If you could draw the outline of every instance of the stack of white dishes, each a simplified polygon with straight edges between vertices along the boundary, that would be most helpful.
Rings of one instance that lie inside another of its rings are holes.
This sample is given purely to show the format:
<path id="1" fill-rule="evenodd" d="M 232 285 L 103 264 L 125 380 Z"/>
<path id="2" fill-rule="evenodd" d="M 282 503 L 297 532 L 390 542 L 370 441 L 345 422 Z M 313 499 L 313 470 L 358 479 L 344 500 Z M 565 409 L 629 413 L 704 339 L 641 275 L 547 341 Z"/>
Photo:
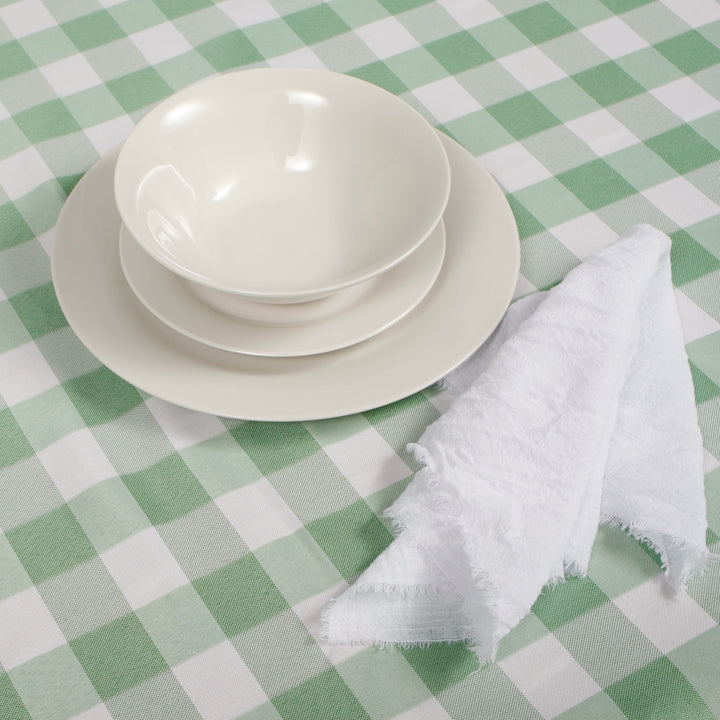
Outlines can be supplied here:
<path id="1" fill-rule="evenodd" d="M 469 154 L 435 130 L 408 104 L 370 83 L 331 72 L 295 69 L 254 69 L 214 77 L 177 92 L 143 118 L 120 149 L 100 161 L 73 190 L 58 221 L 53 252 L 53 279 L 60 304 L 78 337 L 110 369 L 147 392 L 188 408 L 227 416 L 263 420 L 305 420 L 359 412 L 402 398 L 435 382 L 480 346 L 496 326 L 512 297 L 519 268 L 519 245 L 512 213 L 497 185 Z"/>

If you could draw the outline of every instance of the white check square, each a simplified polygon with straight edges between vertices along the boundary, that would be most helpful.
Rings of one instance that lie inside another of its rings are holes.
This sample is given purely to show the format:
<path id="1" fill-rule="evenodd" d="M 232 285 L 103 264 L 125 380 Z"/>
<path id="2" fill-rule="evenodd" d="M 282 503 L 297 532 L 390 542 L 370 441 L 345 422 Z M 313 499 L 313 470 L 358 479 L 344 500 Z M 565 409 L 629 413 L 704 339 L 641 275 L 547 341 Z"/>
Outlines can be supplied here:
<path id="1" fill-rule="evenodd" d="M 577 118 L 566 123 L 566 127 L 569 129 L 591 148 L 598 156 L 602 157 L 639 143 L 639 139 L 632 133 L 607 110 L 603 109 Z"/>
<path id="2" fill-rule="evenodd" d="M 204 720 L 230 720 L 255 708 L 269 699 L 230 642 L 226 641 L 209 649 L 173 668 L 173 672 L 176 677 Z"/>
<path id="3" fill-rule="evenodd" d="M 669 218 L 681 227 L 686 227 L 714 216 L 717 212 L 717 205 L 683 177 L 678 177 L 645 190 L 641 193 Z"/>
<path id="4" fill-rule="evenodd" d="M 461 27 L 468 29 L 502 17 L 502 13 L 496 8 L 492 4 L 489 0 L 438 0 L 443 9 L 457 21 Z"/>
<path id="5" fill-rule="evenodd" d="M 57 25 L 56 21 L 40 0 L 20 0 L 22 1 L 8 4 L 4 7 L 0 7 L 0 18 L 5 24 L 12 35 L 17 39 Z"/>
<path id="6" fill-rule="evenodd" d="M 10 200 L 15 200 L 23 196 L 44 182 L 55 177 L 35 147 L 31 146 L 5 159 L 0 161 L 0 182 Z"/>
<path id="7" fill-rule="evenodd" d="M 501 660 L 499 666 L 545 719 L 549 720 L 584 701 L 601 690 L 599 686 L 576 661 L 554 635 L 548 634 L 539 640 Z"/>
<path id="8" fill-rule="evenodd" d="M 715 0 L 661 0 L 670 10 L 682 20 L 692 27 L 699 27 L 706 24 L 720 20 L 720 4 Z"/>
<path id="9" fill-rule="evenodd" d="M 66 643 L 66 640 L 35 588 L 29 588 L 0 602 L 0 661 L 5 671 L 11 670 L 19 665 Z"/>
<path id="10" fill-rule="evenodd" d="M 67 501 L 76 496 L 94 484 L 117 474 L 90 431 L 85 427 L 66 436 L 36 454 L 63 497 Z"/>
<path id="11" fill-rule="evenodd" d="M 273 487 L 264 477 L 250 484 L 232 491 L 216 499 L 216 504 L 252 551 L 279 538 L 288 536 L 301 528 L 302 524 Z"/>
<path id="12" fill-rule="evenodd" d="M 12 406 L 37 395 L 58 384 L 58 380 L 37 346 L 34 342 L 29 342 L 0 355 L 0 392 L 8 406 Z"/>
<path id="13" fill-rule="evenodd" d="M 241 28 L 269 21 L 278 18 L 279 14 L 267 0 L 253 0 L 250 2 L 247 0 L 226 0 L 219 3 L 216 7 L 230 17 L 237 26 Z"/>
<path id="14" fill-rule="evenodd" d="M 215 416 L 182 408 L 154 397 L 147 399 L 146 404 L 153 416 L 176 449 L 180 450 L 224 433 L 226 429 L 220 420 Z"/>
<path id="15" fill-rule="evenodd" d="M 715 621 L 688 595 L 674 595 L 668 590 L 663 575 L 658 575 L 614 599 L 614 603 L 643 633 L 660 651 L 666 654 L 715 626 Z"/>
<path id="16" fill-rule="evenodd" d="M 480 162 L 498 181 L 507 191 L 514 192 L 550 178 L 551 174 L 534 155 L 532 155 L 520 142 L 515 142 L 485 154 L 479 157 Z"/>
<path id="17" fill-rule="evenodd" d="M 156 64 L 183 54 L 192 50 L 192 46 L 181 32 L 171 23 L 167 22 L 130 35 L 131 40 L 151 64 Z"/>
<path id="18" fill-rule="evenodd" d="M 720 110 L 720 102 L 687 76 L 656 88 L 650 91 L 653 96 L 686 122 L 692 121 Z"/>
<path id="19" fill-rule="evenodd" d="M 366 25 L 356 30 L 356 34 L 360 37 L 378 58 L 383 59 L 418 47 L 419 43 L 401 23 L 394 17 L 389 17 Z"/>
<path id="20" fill-rule="evenodd" d="M 565 72 L 537 47 L 532 47 L 516 52 L 499 59 L 499 63 L 522 84 L 528 89 L 532 90 L 567 77 Z"/>
<path id="21" fill-rule="evenodd" d="M 188 579 L 158 533 L 154 528 L 147 528 L 102 553 L 100 557 L 132 608 L 137 609 L 188 583 Z"/>
<path id="22" fill-rule="evenodd" d="M 439 122 L 443 123 L 464 116 L 481 109 L 480 105 L 470 93 L 466 90 L 453 77 L 448 77 L 415 89 L 413 93 L 417 98 Z"/>
<path id="23" fill-rule="evenodd" d="M 124 114 L 116 118 L 106 121 L 85 130 L 85 134 L 98 152 L 101 157 L 106 154 L 125 140 L 133 129 L 135 125 L 128 116 Z"/>
<path id="24" fill-rule="evenodd" d="M 62 97 L 68 96 L 102 84 L 103 80 L 82 54 L 76 54 L 41 67 L 40 71 L 57 94 Z"/>
<path id="25" fill-rule="evenodd" d="M 683 337 L 686 344 L 712 333 L 720 331 L 720 324 L 711 316 L 696 304 L 679 288 L 675 288 L 675 298 L 681 322 L 683 333 Z"/>
<path id="26" fill-rule="evenodd" d="M 348 438 L 325 446 L 324 450 L 343 475 L 347 478 L 361 497 L 365 497 L 410 476 L 411 470 L 374 428 L 368 428 L 363 431 Z"/>
<path id="27" fill-rule="evenodd" d="M 618 17 L 612 17 L 600 22 L 582 28 L 581 32 L 594 44 L 611 59 L 617 58 L 648 47 L 649 43 Z"/>
<path id="28" fill-rule="evenodd" d="M 616 239 L 616 233 L 603 222 L 597 215 L 589 213 L 552 228 L 551 232 L 561 243 L 580 259 L 584 259 Z"/>

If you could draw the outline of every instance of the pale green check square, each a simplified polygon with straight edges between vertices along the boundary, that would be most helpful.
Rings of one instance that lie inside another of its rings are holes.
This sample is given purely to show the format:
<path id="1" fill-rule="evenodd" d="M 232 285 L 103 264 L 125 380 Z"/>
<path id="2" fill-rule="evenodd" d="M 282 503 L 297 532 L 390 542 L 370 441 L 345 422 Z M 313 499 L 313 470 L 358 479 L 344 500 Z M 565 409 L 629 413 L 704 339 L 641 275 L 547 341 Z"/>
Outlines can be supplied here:
<path id="1" fill-rule="evenodd" d="M 328 659 L 314 641 L 306 628 L 292 610 L 286 610 L 240 633 L 233 638 L 232 643 L 267 695 L 272 698 L 327 670 L 330 666 Z M 273 642 L 268 644 L 265 639 L 272 636 Z M 277 673 L 277 667 L 283 667 L 283 673 Z"/>
<path id="2" fill-rule="evenodd" d="M 431 697 L 431 693 L 402 655 L 395 649 L 369 648 L 336 665 L 338 671 L 354 694 L 374 720 L 388 720 Z"/>
<path id="3" fill-rule="evenodd" d="M 92 486 L 68 502 L 70 509 L 98 553 L 103 552 L 152 525 L 119 477 L 105 480 Z"/>
<path id="4" fill-rule="evenodd" d="M 62 645 L 33 659 L 10 671 L 9 675 L 23 702 L 34 720 L 65 720 L 81 713 L 99 703 L 100 698 L 68 645 Z"/>
<path id="5" fill-rule="evenodd" d="M 522 248 L 525 254 L 521 254 L 521 273 L 536 287 L 540 289 L 549 288 L 561 280 L 568 272 L 579 264 L 580 260 L 551 234 L 545 232 L 523 239 Z"/>
<path id="6" fill-rule="evenodd" d="M 0 467 L 0 526 L 6 534 L 16 528 L 62 506 L 63 499 L 41 463 L 35 455 L 7 467 Z"/>
<path id="7" fill-rule="evenodd" d="M 4 570 L 0 576 L 0 601 L 33 586 L 32 582 L 23 567 L 4 534 L 0 534 L 0 566 Z"/>
<path id="8" fill-rule="evenodd" d="M 208 503 L 158 527 L 158 532 L 190 581 L 195 580 L 223 567 L 248 554 L 248 548 L 233 526 L 229 522 L 214 503 Z"/>
<path id="9" fill-rule="evenodd" d="M 301 528 L 291 535 L 275 540 L 256 549 L 254 554 L 291 607 L 342 582 L 343 578 L 314 539 L 305 528 Z"/>
<path id="10" fill-rule="evenodd" d="M 470 33 L 493 57 L 498 58 L 526 49 L 532 45 L 528 38 L 515 27 L 511 22 L 504 18 L 498 18 L 470 29 Z"/>
<path id="11" fill-rule="evenodd" d="M 186 464 L 201 483 L 210 497 L 217 498 L 233 490 L 251 483 L 263 475 L 229 434 L 222 434 L 183 449 L 180 454 Z"/>
<path id="12" fill-rule="evenodd" d="M 171 667 L 181 663 L 217 644 L 224 641 L 226 637 L 207 608 L 191 585 L 185 585 L 138 609 L 137 615 L 156 646 Z"/>
<path id="13" fill-rule="evenodd" d="M 14 406 L 13 413 L 25 436 L 37 452 L 69 434 L 86 426 L 65 393 L 61 386 L 56 386 Z"/>

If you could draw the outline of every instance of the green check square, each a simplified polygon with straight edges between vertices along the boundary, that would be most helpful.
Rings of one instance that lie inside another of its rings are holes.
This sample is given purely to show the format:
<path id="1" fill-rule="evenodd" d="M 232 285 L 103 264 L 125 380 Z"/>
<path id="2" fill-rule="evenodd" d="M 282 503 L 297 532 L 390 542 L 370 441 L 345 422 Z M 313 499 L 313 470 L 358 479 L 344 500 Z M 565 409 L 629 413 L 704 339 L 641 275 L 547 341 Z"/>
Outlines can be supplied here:
<path id="1" fill-rule="evenodd" d="M 372 720 L 346 684 L 335 668 L 330 669 L 272 699 L 273 704 L 284 720 L 307 720 L 311 718 L 346 718 L 354 720 Z"/>
<path id="2" fill-rule="evenodd" d="M 585 70 L 573 76 L 574 81 L 601 105 L 605 107 L 645 92 L 645 88 L 624 71 L 617 63 L 611 61 Z"/>
<path id="3" fill-rule="evenodd" d="M 33 456 L 35 451 L 28 441 L 21 428 L 10 409 L 0 410 L 0 436 L 3 440 L 0 444 L 0 467 L 8 467 L 26 458 Z"/>
<path id="4" fill-rule="evenodd" d="M 177 665 L 219 643 L 226 639 L 224 634 L 192 586 L 185 585 L 140 608 L 136 613 L 155 645 L 171 667 Z"/>
<path id="5" fill-rule="evenodd" d="M 220 72 L 263 60 L 262 56 L 242 31 L 238 29 L 220 36 L 200 45 L 195 49 L 218 71 Z"/>
<path id="6" fill-rule="evenodd" d="M 270 618 L 288 608 L 287 603 L 259 562 L 252 554 L 248 554 L 206 576 L 193 581 L 193 586 L 227 637 L 230 638 Z"/>
<path id="7" fill-rule="evenodd" d="M 32 582 L 23 567 L 8 541 L 4 535 L 0 535 L 0 566 L 4 570 L 0 579 L 0 601 L 1 601 L 32 586 Z"/>
<path id="8" fill-rule="evenodd" d="M 19 294 L 10 299 L 12 306 L 30 334 L 35 339 L 46 334 L 67 326 L 67 321 L 58 303 L 52 283 L 48 283 Z"/>
<path id="9" fill-rule="evenodd" d="M 685 230 L 679 230 L 671 234 L 672 243 L 671 256 L 672 278 L 674 286 L 679 287 L 713 271 L 720 269 L 720 260 L 701 245 Z"/>
<path id="10" fill-rule="evenodd" d="M 566 34 L 575 31 L 575 27 L 562 15 L 547 2 L 541 2 L 526 9 L 511 14 L 506 17 L 536 45 Z"/>
<path id="11" fill-rule="evenodd" d="M 103 366 L 94 371 L 67 381 L 63 385 L 66 392 L 86 424 L 90 426 L 108 422 L 125 414 L 143 402 L 142 397 L 135 387 L 123 380 Z"/>
<path id="12" fill-rule="evenodd" d="M 607 688 L 606 692 L 630 720 L 667 720 L 690 717 L 696 720 L 712 720 L 714 716 L 700 696 L 687 679 L 667 657 L 661 657 Z"/>
<path id="13" fill-rule="evenodd" d="M 434 643 L 427 647 L 420 647 L 416 646 L 399 649 L 402 654 L 433 695 L 437 694 L 464 679 L 472 672 L 478 669 L 478 658 L 464 643 L 453 643 Z"/>
<path id="14" fill-rule="evenodd" d="M 135 614 L 131 613 L 69 642 L 69 644 L 101 698 L 105 700 L 126 690 L 168 669 L 168 666 Z"/>
<path id="15" fill-rule="evenodd" d="M 695 403 L 699 405 L 708 401 L 720 395 L 720 388 L 701 370 L 691 361 L 689 363 L 694 389 Z"/>
<path id="16" fill-rule="evenodd" d="M 3 672 L 0 675 L 0 717 L 9 718 L 13 720 L 32 720 L 27 708 L 18 694 L 14 686 L 7 673 Z"/>
<path id="17" fill-rule="evenodd" d="M 367 568 L 370 564 L 392 541 L 392 536 L 382 523 L 363 500 L 359 500 L 351 505 L 327 516 L 311 522 L 306 525 L 307 530 L 344 578 L 348 579 L 354 577 Z"/>
<path id="18" fill-rule="evenodd" d="M 615 14 L 620 14 L 648 4 L 654 2 L 654 0 L 599 0 Z"/>
<path id="19" fill-rule="evenodd" d="M 148 67 L 109 81 L 107 87 L 126 112 L 132 112 L 148 106 L 159 101 L 172 94 L 172 90 L 153 67 Z"/>
<path id="20" fill-rule="evenodd" d="M 657 44 L 654 48 L 687 75 L 691 74 L 720 63 L 720 49 L 705 38 L 696 30 L 691 31 L 675 36 Z"/>
<path id="21" fill-rule="evenodd" d="M 536 234 L 542 232 L 545 228 L 525 206 L 512 194 L 508 194 L 506 197 L 511 208 L 518 228 L 519 236 L 521 240 Z"/>
<path id="22" fill-rule="evenodd" d="M 7 538 L 32 581 L 37 584 L 66 571 L 95 556 L 95 550 L 76 519 L 67 505 L 61 506 L 7 532 Z"/>
<path id="23" fill-rule="evenodd" d="M 601 720 L 627 720 L 627 718 L 605 692 L 601 691 L 564 712 L 559 715 L 555 716 L 554 720 L 587 720 L 590 718 Z"/>
<path id="24" fill-rule="evenodd" d="M 717 668 L 714 662 L 708 662 L 708 659 L 720 657 L 720 626 L 715 626 L 671 652 L 668 657 L 679 669 L 703 698 L 716 717 L 720 717 L 720 694 L 717 681 Z"/>
<path id="25" fill-rule="evenodd" d="M 107 10 L 102 9 L 90 14 L 82 16 L 62 24 L 62 28 L 80 51 L 85 51 L 111 42 L 125 36 L 124 32 Z"/>
<path id="26" fill-rule="evenodd" d="M 350 31 L 350 26 L 333 10 L 329 4 L 321 3 L 314 6 L 286 16 L 283 19 L 302 40 L 308 46 Z"/>
<path id="27" fill-rule="evenodd" d="M 211 6 L 212 4 L 210 0 L 154 0 L 155 3 L 170 20 Z"/>
<path id="28" fill-rule="evenodd" d="M 396 15 L 413 9 L 429 3 L 432 0 L 379 0 L 380 4 L 391 14 Z"/>
<path id="29" fill-rule="evenodd" d="M 133 473 L 122 475 L 122 480 L 150 521 L 155 525 L 168 522 L 183 516 L 209 502 L 211 499 L 178 454 L 173 454 L 150 467 Z"/>
<path id="30" fill-rule="evenodd" d="M 249 421 L 236 426 L 230 432 L 240 446 L 264 475 L 270 474 L 310 456 L 320 450 L 320 446 L 301 423 L 268 423 Z"/>
<path id="31" fill-rule="evenodd" d="M 689 125 L 681 125 L 666 132 L 646 140 L 646 144 L 681 175 L 720 159 L 720 151 L 700 135 Z"/>
<path id="32" fill-rule="evenodd" d="M 487 111 L 499 122 L 501 126 L 517 139 L 523 139 L 554 126 L 560 124 L 560 120 L 537 99 L 533 94 L 527 92 L 488 107 Z"/>
<path id="33" fill-rule="evenodd" d="M 54 720 L 58 718 L 69 718 L 79 714 L 100 702 L 99 697 L 72 651 L 67 645 L 62 645 L 27 662 L 12 670 L 10 676 L 15 687 L 34 720 Z M 2 717 L 15 720 L 15 715 L 7 716 Z"/>
<path id="34" fill-rule="evenodd" d="M 17 40 L 13 40 L 0 45 L 0 81 L 35 68 L 35 66 L 32 60 Z"/>
<path id="35" fill-rule="evenodd" d="M 407 87 L 389 67 L 383 61 L 379 61 L 351 70 L 348 74 L 374 84 L 396 95 L 409 91 Z"/>
<path id="36" fill-rule="evenodd" d="M 425 47 L 440 63 L 449 73 L 456 74 L 490 61 L 493 59 L 489 52 L 483 48 L 473 36 L 468 31 L 462 31 L 427 44 Z"/>
<path id="37" fill-rule="evenodd" d="M 539 597 L 532 608 L 533 613 L 541 620 L 549 630 L 553 631 L 577 617 L 594 609 L 608 602 L 608 598 L 590 578 L 570 578 L 550 589 L 546 589 Z"/>
<path id="38" fill-rule="evenodd" d="M 590 209 L 594 210 L 627 197 L 635 193 L 636 189 L 625 180 L 602 159 L 601 158 L 560 174 L 557 177 L 570 191 Z"/>
<path id="39" fill-rule="evenodd" d="M 57 99 L 26 109 L 14 116 L 14 120 L 32 143 L 36 144 L 46 140 L 75 132 L 80 130 L 80 126 L 61 100 Z"/>

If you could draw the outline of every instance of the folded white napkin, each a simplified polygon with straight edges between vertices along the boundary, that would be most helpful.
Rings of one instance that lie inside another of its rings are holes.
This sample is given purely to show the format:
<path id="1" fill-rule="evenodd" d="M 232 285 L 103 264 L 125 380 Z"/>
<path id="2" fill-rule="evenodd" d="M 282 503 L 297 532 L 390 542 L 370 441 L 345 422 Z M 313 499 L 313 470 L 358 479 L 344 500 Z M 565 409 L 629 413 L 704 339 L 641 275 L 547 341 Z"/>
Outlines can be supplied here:
<path id="1" fill-rule="evenodd" d="M 708 560 L 702 450 L 692 383 L 671 283 L 669 238 L 649 226 L 639 226 L 571 271 L 557 288 L 516 302 L 490 341 L 446 381 L 457 397 L 447 412 L 411 448 L 424 467 L 387 513 L 399 530 L 396 539 L 341 597 L 324 610 L 325 630 L 330 643 L 421 643 L 470 639 L 481 661 L 493 659 L 499 640 L 526 615 L 544 586 L 572 574 L 585 574 L 599 523 L 617 523 L 660 553 L 669 586 L 678 591 Z"/>

